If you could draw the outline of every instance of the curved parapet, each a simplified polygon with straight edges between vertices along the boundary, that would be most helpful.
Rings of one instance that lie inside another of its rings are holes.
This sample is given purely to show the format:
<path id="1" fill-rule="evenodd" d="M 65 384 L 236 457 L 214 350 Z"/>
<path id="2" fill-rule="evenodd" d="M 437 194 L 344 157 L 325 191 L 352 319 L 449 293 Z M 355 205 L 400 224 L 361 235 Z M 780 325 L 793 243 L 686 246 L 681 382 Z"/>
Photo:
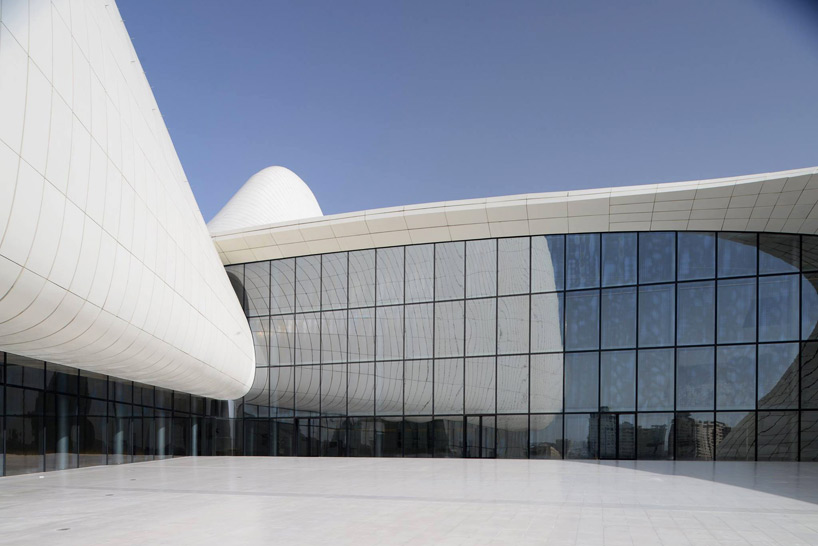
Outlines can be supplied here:
<path id="1" fill-rule="evenodd" d="M 244 229 L 256 226 L 298 220 L 306 218 L 321 217 L 323 213 L 314 195 L 305 182 L 289 169 L 278 166 L 271 166 L 260 171 L 251 177 L 208 224 L 208 228 L 211 234 L 221 233 Z"/>
<path id="2" fill-rule="evenodd" d="M 77 2 L 4 2 L 0 16 L 0 242 L 0 350 L 127 379 L 216 398 L 237 398 L 251 387 L 254 370 L 253 344 L 248 325 L 215 251 L 147 81 L 115 4 L 96 0 Z"/>

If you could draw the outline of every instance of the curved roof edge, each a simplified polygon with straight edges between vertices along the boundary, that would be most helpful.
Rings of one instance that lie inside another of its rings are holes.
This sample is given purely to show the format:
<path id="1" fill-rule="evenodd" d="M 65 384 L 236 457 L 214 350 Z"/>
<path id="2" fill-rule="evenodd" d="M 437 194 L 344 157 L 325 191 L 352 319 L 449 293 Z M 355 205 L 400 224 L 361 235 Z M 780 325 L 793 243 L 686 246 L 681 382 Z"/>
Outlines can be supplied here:
<path id="1" fill-rule="evenodd" d="M 424 243 L 544 234 L 620 231 L 760 231 L 817 234 L 818 228 L 818 166 L 803 169 L 708 180 L 519 195 L 432 203 L 370 210 L 260 226 L 221 233 L 212 237 L 224 265 L 331 252 Z"/>

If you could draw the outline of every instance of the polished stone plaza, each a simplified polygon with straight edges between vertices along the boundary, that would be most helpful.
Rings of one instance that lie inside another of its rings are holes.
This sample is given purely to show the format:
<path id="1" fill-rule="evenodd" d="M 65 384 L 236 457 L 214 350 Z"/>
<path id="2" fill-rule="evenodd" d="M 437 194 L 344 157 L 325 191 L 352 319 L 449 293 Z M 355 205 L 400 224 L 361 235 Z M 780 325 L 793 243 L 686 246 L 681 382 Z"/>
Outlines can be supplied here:
<path id="1" fill-rule="evenodd" d="M 357 544 L 429 544 L 664 545 L 818 545 L 818 465 L 807 463 L 601 462 L 510 460 L 299 458 L 184 458 L 118 466 L 101 466 L 0 479 L 0 544 Z"/>

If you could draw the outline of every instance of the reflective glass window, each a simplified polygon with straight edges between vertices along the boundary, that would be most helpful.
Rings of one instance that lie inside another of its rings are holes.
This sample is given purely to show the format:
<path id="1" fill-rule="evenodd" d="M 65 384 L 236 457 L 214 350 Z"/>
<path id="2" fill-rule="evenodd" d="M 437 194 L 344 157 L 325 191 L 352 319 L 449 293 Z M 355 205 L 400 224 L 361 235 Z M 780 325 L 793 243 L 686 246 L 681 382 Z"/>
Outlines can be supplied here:
<path id="1" fill-rule="evenodd" d="M 466 300 L 466 356 L 491 355 L 496 354 L 496 298 L 487 298 L 489 299 Z"/>
<path id="2" fill-rule="evenodd" d="M 802 275 L 801 300 L 801 333 L 802 339 L 808 339 L 813 340 L 818 339 L 818 274 L 813 273 Z"/>
<path id="3" fill-rule="evenodd" d="M 564 442 L 562 438 L 563 420 L 561 415 L 530 415 L 530 422 L 529 449 L 529 457 L 533 459 L 562 459 L 562 450 Z"/>
<path id="4" fill-rule="evenodd" d="M 675 318 L 674 308 L 675 304 L 675 285 L 662 285 L 640 286 L 639 291 L 639 347 L 652 347 L 673 345 L 674 340 Z"/>
<path id="5" fill-rule="evenodd" d="M 295 260 L 291 258 L 271 262 L 271 313 L 276 314 L 292 313 L 294 309 L 295 279 L 294 281 L 295 271 L 294 266 Z"/>
<path id="6" fill-rule="evenodd" d="M 758 432 L 757 461 L 797 461 L 798 449 L 798 413 L 793 411 L 759 411 L 757 416 L 758 424 Z"/>
<path id="7" fill-rule="evenodd" d="M 464 301 L 452 301 L 450 302 L 443 302 L 435 304 L 435 336 L 434 341 L 436 357 L 441 357 L 462 356 L 464 351 Z"/>
<path id="8" fill-rule="evenodd" d="M 716 429 L 715 433 L 716 455 L 716 460 L 738 460 L 751 461 L 755 459 L 756 427 L 756 414 L 752 412 L 717 412 L 716 417 Z"/>
<path id="9" fill-rule="evenodd" d="M 536 236 L 531 238 L 532 252 L 531 274 L 532 278 L 532 292 L 547 292 L 564 289 L 565 243 L 564 235 L 549 235 L 547 236 Z"/>
<path id="10" fill-rule="evenodd" d="M 294 363 L 295 321 L 292 316 L 273 316 L 270 321 L 271 332 L 270 337 L 271 341 L 270 364 L 275 365 L 290 364 Z"/>
<path id="11" fill-rule="evenodd" d="M 375 363 L 371 362 L 365 363 L 352 363 L 348 364 L 348 384 L 347 388 L 348 404 L 348 415 L 372 415 L 374 412 L 374 394 L 375 372 Z"/>
<path id="12" fill-rule="evenodd" d="M 245 264 L 245 280 L 244 285 L 246 293 L 247 303 L 247 312 L 248 316 L 259 316 L 268 315 L 270 311 L 269 303 L 270 299 L 270 262 L 258 262 Z"/>
<path id="13" fill-rule="evenodd" d="M 618 286 L 636 284 L 637 266 L 636 262 L 637 248 L 637 233 L 602 233 L 602 286 Z"/>
<path id="14" fill-rule="evenodd" d="M 670 349 L 659 349 L 657 350 L 640 350 L 637 355 L 638 363 L 638 391 L 637 398 L 639 411 L 672 410 L 674 405 L 674 351 Z"/>
<path id="15" fill-rule="evenodd" d="M 531 352 L 551 352 L 564 350 L 564 295 L 560 293 L 549 293 L 547 294 L 535 294 L 531 296 Z"/>
<path id="16" fill-rule="evenodd" d="M 406 269 L 405 274 L 405 296 L 407 302 L 424 302 L 433 300 L 434 282 L 434 244 L 414 245 L 406 247 L 405 254 Z"/>
<path id="17" fill-rule="evenodd" d="M 403 358 L 403 306 L 391 306 L 387 307 L 379 307 L 376 311 L 377 318 L 376 325 L 376 359 L 381 360 L 390 360 Z"/>
<path id="18" fill-rule="evenodd" d="M 409 305 L 405 307 L 405 354 L 406 358 L 428 358 L 433 356 L 433 304 L 421 304 L 419 305 Z"/>
<path id="19" fill-rule="evenodd" d="M 678 256 L 678 280 L 686 280 L 709 279 L 715 277 L 715 261 L 716 239 L 714 233 L 679 232 L 677 236 Z"/>
<path id="20" fill-rule="evenodd" d="M 677 349 L 676 360 L 677 371 L 676 376 L 676 405 L 678 410 L 705 410 L 714 408 L 715 369 L 714 360 L 714 349 L 709 347 Z"/>
<path id="21" fill-rule="evenodd" d="M 818 409 L 818 343 L 803 343 L 801 353 L 801 405 L 803 408 Z"/>
<path id="22" fill-rule="evenodd" d="M 759 236 L 759 274 L 796 272 L 799 271 L 800 250 L 800 243 L 799 236 L 782 234 L 761 233 Z"/>
<path id="23" fill-rule="evenodd" d="M 601 306 L 602 319 L 601 324 L 601 344 L 603 349 L 634 348 L 636 344 L 636 287 L 623 287 L 625 288 L 602 289 Z"/>
<path id="24" fill-rule="evenodd" d="M 636 455 L 636 426 L 634 414 L 620 414 L 618 422 L 618 439 L 617 454 L 620 459 L 634 459 Z"/>
<path id="25" fill-rule="evenodd" d="M 586 353 L 565 353 L 565 411 L 598 411 L 599 407 L 599 357 L 597 352 L 590 352 Z"/>
<path id="26" fill-rule="evenodd" d="M 463 406 L 464 364 L 461 358 L 454 359 L 438 359 L 434 361 L 434 414 L 463 414 Z"/>
<path id="27" fill-rule="evenodd" d="M 433 372 L 432 360 L 418 360 L 416 361 L 406 361 L 404 368 L 404 411 L 406 415 L 432 414 Z"/>
<path id="28" fill-rule="evenodd" d="M 593 413 L 589 414 L 566 414 L 564 417 L 564 437 L 563 441 L 564 449 L 564 457 L 567 459 L 592 459 L 597 457 L 598 451 L 598 414 Z"/>
<path id="29" fill-rule="evenodd" d="M 348 360 L 353 361 L 370 360 L 374 358 L 375 310 L 372 308 L 364 309 L 353 309 L 349 311 L 348 320 Z"/>
<path id="30" fill-rule="evenodd" d="M 374 305 L 375 301 L 375 250 L 363 250 L 349 253 L 348 258 L 348 298 L 350 307 L 361 307 Z"/>
<path id="31" fill-rule="evenodd" d="M 673 424 L 673 435 L 676 441 L 675 450 L 675 460 L 713 460 L 715 456 L 715 429 L 714 414 L 710 412 L 691 413 L 686 412 L 676 414 Z"/>
<path id="32" fill-rule="evenodd" d="M 255 358 L 255 362 L 256 366 L 265 366 L 269 365 L 269 319 L 266 317 L 262 318 L 250 318 L 248 321 L 253 338 Z"/>
<path id="33" fill-rule="evenodd" d="M 330 363 L 345 362 L 347 355 L 347 311 L 326 311 L 321 314 L 322 319 L 321 332 L 321 363 Z"/>
<path id="34" fill-rule="evenodd" d="M 299 366 L 294 369 L 295 385 L 295 403 L 296 415 L 318 415 L 321 408 L 320 385 L 321 367 L 317 365 L 312 365 L 308 366 Z"/>
<path id="35" fill-rule="evenodd" d="M 424 458 L 433 456 L 434 431 L 433 420 L 431 417 L 412 417 L 404 420 L 403 424 L 404 438 L 404 457 L 414 457 Z"/>
<path id="36" fill-rule="evenodd" d="M 603 351 L 600 357 L 600 405 L 601 411 L 633 411 L 635 407 L 636 385 L 636 356 L 635 351 Z"/>
<path id="37" fill-rule="evenodd" d="M 759 341 L 779 341 L 796 340 L 799 336 L 799 275 L 784 275 L 783 276 L 763 277 L 758 279 L 759 287 L 759 304 L 758 317 Z"/>
<path id="38" fill-rule="evenodd" d="M 599 291 L 594 290 L 590 291 L 570 292 L 565 294 L 566 336 L 566 350 L 585 350 L 598 348 L 599 340 Z"/>
<path id="39" fill-rule="evenodd" d="M 498 311 L 497 321 L 498 325 L 498 354 L 526 353 L 529 349 L 529 300 L 528 296 L 499 297 L 497 301 Z"/>
<path id="40" fill-rule="evenodd" d="M 718 233 L 718 277 L 730 277 L 756 275 L 757 268 L 756 235 L 751 233 Z"/>
<path id="41" fill-rule="evenodd" d="M 713 281 L 681 283 L 677 285 L 677 345 L 687 345 L 713 344 L 715 340 L 715 285 Z"/>
<path id="42" fill-rule="evenodd" d="M 495 404 L 496 394 L 495 390 L 496 362 L 495 357 L 482 357 L 478 358 L 465 358 L 465 413 L 495 413 Z"/>
<path id="43" fill-rule="evenodd" d="M 470 241 L 466 242 L 466 297 L 496 296 L 497 288 L 497 241 L 493 239 L 485 240 Z"/>
<path id="44" fill-rule="evenodd" d="M 497 413 L 523 413 L 528 412 L 529 380 L 529 364 L 527 355 L 519 355 L 515 356 L 502 356 L 497 358 Z"/>
<path id="45" fill-rule="evenodd" d="M 783 343 L 758 345 L 758 409 L 797 409 L 798 405 L 799 348 L 798 343 Z"/>
<path id="46" fill-rule="evenodd" d="M 718 282 L 718 292 L 717 337 L 718 343 L 729 343 L 752 342 L 756 340 L 756 279 L 751 278 L 747 279 L 723 280 Z"/>
<path id="47" fill-rule="evenodd" d="M 754 345 L 742 345 L 738 346 L 722 346 L 717 348 L 717 410 L 731 410 L 754 409 L 756 397 L 756 349 Z"/>
<path id="48" fill-rule="evenodd" d="M 516 459 L 527 458 L 528 446 L 528 415 L 506 415 L 497 417 L 497 458 Z"/>
<path id="49" fill-rule="evenodd" d="M 672 434 L 673 424 L 673 413 L 656 413 L 646 414 L 637 414 L 637 449 L 636 458 L 643 460 L 663 460 L 673 458 Z"/>
<path id="50" fill-rule="evenodd" d="M 404 252 L 403 247 L 394 247 L 390 248 L 381 248 L 376 251 L 377 264 L 376 269 L 376 292 L 378 305 L 398 304 L 403 302 L 404 278 Z"/>
<path id="51" fill-rule="evenodd" d="M 530 356 L 530 412 L 561 412 L 563 408 L 563 353 Z"/>
<path id="52" fill-rule="evenodd" d="M 320 362 L 320 313 L 307 313 L 296 316 L 296 364 L 311 364 Z"/>
<path id="53" fill-rule="evenodd" d="M 296 310 L 300 312 L 319 310 L 321 292 L 320 288 L 321 282 L 321 256 L 306 256 L 296 258 Z"/>
<path id="54" fill-rule="evenodd" d="M 800 462 L 813 462 L 818 461 L 818 412 L 812 411 L 805 411 L 801 413 L 800 453 Z"/>
<path id="55" fill-rule="evenodd" d="M 802 240 L 801 265 L 803 271 L 813 271 L 818 270 L 818 236 L 811 236 L 803 235 Z"/>
<path id="56" fill-rule="evenodd" d="M 591 288 L 599 286 L 600 278 L 600 234 L 574 234 L 566 236 L 566 289 L 572 289 Z"/>
<path id="57" fill-rule="evenodd" d="M 391 362 L 376 362 L 376 378 L 375 382 L 376 394 L 376 415 L 401 415 L 403 411 L 403 361 L 393 361 Z"/>
<path id="58" fill-rule="evenodd" d="M 323 415 L 345 415 L 347 411 L 347 364 L 326 364 L 321 366 L 321 410 Z"/>
<path id="59" fill-rule="evenodd" d="M 348 258 L 347 253 L 336 253 L 323 255 L 322 260 L 322 288 L 321 305 L 322 309 L 334 309 L 345 308 L 347 304 Z"/>
<path id="60" fill-rule="evenodd" d="M 443 458 L 455 457 L 459 458 L 463 456 L 464 442 L 464 425 L 463 418 L 459 416 L 458 417 L 436 418 L 434 424 L 434 457 Z"/>
<path id="61" fill-rule="evenodd" d="M 530 292 L 530 238 L 526 237 L 498 239 L 498 281 L 499 295 L 518 294 Z"/>
<path id="62" fill-rule="evenodd" d="M 450 243 L 439 243 L 435 245 L 435 300 L 459 299 L 464 297 L 465 267 L 465 244 L 461 242 L 454 242 Z"/>
<path id="63" fill-rule="evenodd" d="M 646 283 L 669 282 L 675 280 L 675 233 L 655 232 L 644 232 L 639 234 L 639 283 Z"/>

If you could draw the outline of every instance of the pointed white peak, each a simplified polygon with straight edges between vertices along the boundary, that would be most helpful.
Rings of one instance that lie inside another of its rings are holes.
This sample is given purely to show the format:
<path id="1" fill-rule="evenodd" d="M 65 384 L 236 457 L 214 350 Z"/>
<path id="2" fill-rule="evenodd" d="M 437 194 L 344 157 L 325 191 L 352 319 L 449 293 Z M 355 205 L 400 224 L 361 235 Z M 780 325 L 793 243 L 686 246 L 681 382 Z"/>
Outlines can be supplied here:
<path id="1" fill-rule="evenodd" d="M 260 171 L 252 176 L 214 217 L 207 225 L 211 235 L 231 231 L 308 218 L 324 216 L 314 195 L 305 182 L 289 169 L 279 166 L 271 166 Z"/>

